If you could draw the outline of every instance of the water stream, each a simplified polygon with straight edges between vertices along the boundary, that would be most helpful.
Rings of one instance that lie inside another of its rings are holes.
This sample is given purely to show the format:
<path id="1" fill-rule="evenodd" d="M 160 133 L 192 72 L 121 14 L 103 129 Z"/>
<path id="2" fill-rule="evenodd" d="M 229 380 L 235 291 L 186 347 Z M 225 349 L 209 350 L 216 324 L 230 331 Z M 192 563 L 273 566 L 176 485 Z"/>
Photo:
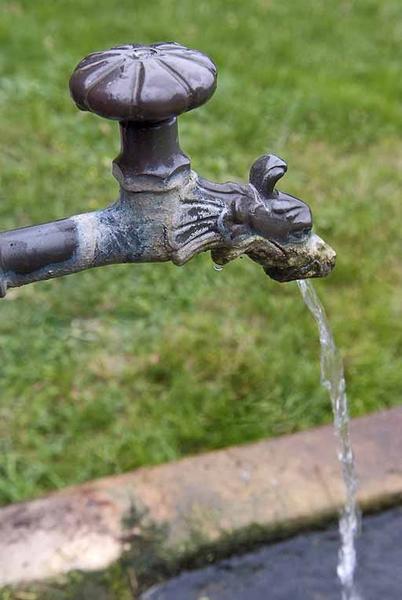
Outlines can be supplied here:
<path id="1" fill-rule="evenodd" d="M 356 499 L 357 481 L 349 430 L 349 416 L 344 374 L 343 363 L 333 337 L 325 311 L 310 280 L 299 280 L 297 283 L 305 303 L 318 325 L 321 350 L 321 382 L 324 388 L 328 390 L 333 409 L 335 430 L 338 442 L 338 456 L 341 466 L 346 495 L 345 505 L 340 516 L 339 529 L 341 542 L 339 551 L 337 572 L 342 588 L 342 600 L 363 600 L 357 590 L 355 582 L 356 556 L 355 541 L 360 525 L 360 515 Z"/>

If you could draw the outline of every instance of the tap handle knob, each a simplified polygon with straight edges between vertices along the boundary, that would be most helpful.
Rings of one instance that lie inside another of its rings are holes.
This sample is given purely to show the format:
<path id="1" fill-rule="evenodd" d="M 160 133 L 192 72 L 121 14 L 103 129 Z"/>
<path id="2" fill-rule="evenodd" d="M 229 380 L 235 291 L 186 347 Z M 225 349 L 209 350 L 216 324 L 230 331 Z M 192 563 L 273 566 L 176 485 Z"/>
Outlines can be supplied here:
<path id="1" fill-rule="evenodd" d="M 198 107 L 207 101 L 215 91 L 217 74 L 215 65 L 205 54 L 173 42 L 164 42 L 148 45 L 130 44 L 114 47 L 108 50 L 90 54 L 77 65 L 70 79 L 70 89 L 72 97 L 79 109 L 92 112 L 106 118 L 121 121 L 156 123 L 166 120 Z"/>
<path id="2" fill-rule="evenodd" d="M 215 65 L 205 54 L 172 42 L 148 45 L 129 44 L 90 54 L 77 65 L 70 79 L 70 89 L 72 97 L 79 109 L 92 112 L 106 118 L 119 121 L 122 141 L 120 154 L 113 162 L 113 174 L 126 191 L 162 191 L 176 187 L 190 176 L 190 159 L 180 150 L 177 127 L 177 116 L 203 104 L 212 96 L 216 87 L 217 74 Z"/>

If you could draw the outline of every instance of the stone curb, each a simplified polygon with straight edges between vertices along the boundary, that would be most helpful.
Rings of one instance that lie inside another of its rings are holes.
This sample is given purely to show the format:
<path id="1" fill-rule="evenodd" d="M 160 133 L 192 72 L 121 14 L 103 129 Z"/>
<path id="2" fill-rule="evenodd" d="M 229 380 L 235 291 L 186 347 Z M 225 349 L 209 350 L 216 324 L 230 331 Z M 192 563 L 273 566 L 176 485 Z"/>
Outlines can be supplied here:
<path id="1" fill-rule="evenodd" d="M 175 462 L 102 479 L 64 490 L 34 501 L 12 505 L 0 509 L 0 586 L 52 578 L 76 569 L 87 571 L 103 569 L 119 558 L 129 545 L 142 561 L 158 565 L 201 552 L 203 548 L 239 543 L 285 530 L 294 530 L 335 515 L 343 501 L 343 488 L 332 426 L 316 429 L 242 446 L 207 453 Z M 363 510 L 397 502 L 402 496 L 402 408 L 396 408 L 352 421 L 352 435 L 360 483 L 359 499 Z"/>

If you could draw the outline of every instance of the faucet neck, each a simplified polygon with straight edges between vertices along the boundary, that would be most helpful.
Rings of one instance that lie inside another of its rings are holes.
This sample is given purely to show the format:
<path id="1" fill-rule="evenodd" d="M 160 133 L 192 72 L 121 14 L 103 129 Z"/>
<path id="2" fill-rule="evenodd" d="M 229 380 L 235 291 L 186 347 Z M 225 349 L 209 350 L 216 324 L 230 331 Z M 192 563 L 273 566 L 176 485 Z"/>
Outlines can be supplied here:
<path id="1" fill-rule="evenodd" d="M 182 151 L 179 144 L 177 118 L 173 118 L 157 122 L 142 122 L 124 121 L 120 122 L 121 144 L 121 151 L 119 155 L 113 162 L 113 174 L 123 188 L 128 191 L 165 191 L 184 183 L 190 174 L 190 160 Z"/>

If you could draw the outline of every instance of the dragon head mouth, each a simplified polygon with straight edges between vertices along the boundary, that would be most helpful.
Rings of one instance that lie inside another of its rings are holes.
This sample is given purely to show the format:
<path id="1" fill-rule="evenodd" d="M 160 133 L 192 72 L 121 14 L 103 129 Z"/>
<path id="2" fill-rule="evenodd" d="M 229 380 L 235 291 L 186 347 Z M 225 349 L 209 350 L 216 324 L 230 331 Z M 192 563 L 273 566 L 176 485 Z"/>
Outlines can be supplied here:
<path id="1" fill-rule="evenodd" d="M 217 248 L 212 251 L 212 259 L 218 264 L 224 265 L 242 254 L 246 254 L 254 261 L 261 265 L 266 273 L 273 279 L 280 282 L 285 282 L 300 279 L 323 277 L 329 274 L 335 266 L 336 252 L 318 236 L 312 233 L 305 240 L 298 243 L 283 244 L 257 236 L 248 239 L 231 248 Z"/>
<path id="2" fill-rule="evenodd" d="M 283 282 L 291 281 L 300 279 L 324 277 L 328 275 L 334 268 L 336 260 L 336 252 L 318 236 L 313 233 L 305 243 L 286 247 L 286 256 L 281 260 L 275 260 L 270 264 L 263 264 L 266 274 L 276 281 Z"/>

